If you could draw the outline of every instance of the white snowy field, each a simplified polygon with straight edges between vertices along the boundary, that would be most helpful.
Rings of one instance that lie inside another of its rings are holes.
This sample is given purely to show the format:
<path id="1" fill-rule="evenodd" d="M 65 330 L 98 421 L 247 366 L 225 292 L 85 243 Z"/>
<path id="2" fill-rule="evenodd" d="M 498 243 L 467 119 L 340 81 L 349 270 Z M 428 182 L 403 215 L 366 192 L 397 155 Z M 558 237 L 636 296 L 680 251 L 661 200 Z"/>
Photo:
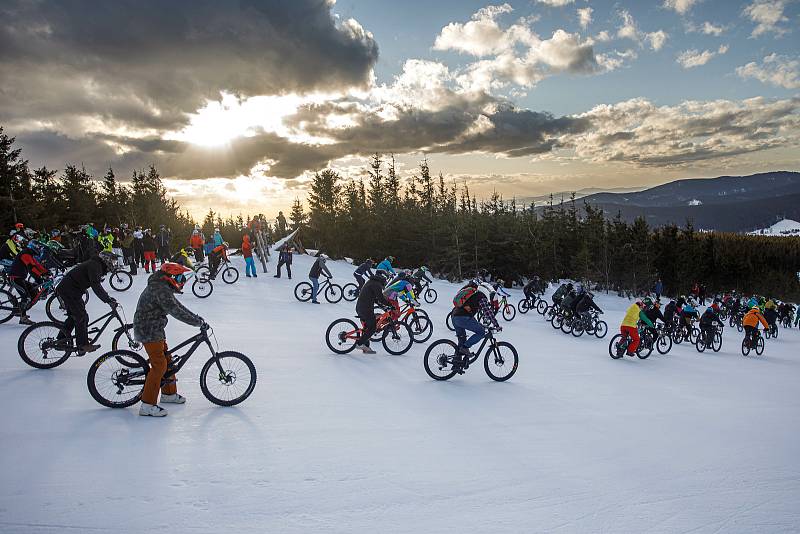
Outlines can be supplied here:
<path id="1" fill-rule="evenodd" d="M 742 357 L 739 334 L 727 328 L 721 353 L 698 353 L 689 345 L 676 346 L 666 357 L 654 353 L 648 360 L 608 358 L 607 345 L 629 302 L 615 297 L 598 297 L 612 330 L 605 339 L 573 338 L 552 329 L 538 314 L 519 315 L 498 337 L 513 343 L 521 354 L 518 373 L 507 383 L 491 382 L 480 365 L 444 384 L 429 379 L 421 365 L 425 347 L 419 344 L 404 356 L 350 354 L 336 357 L 326 347 L 323 333 L 333 319 L 354 314 L 353 303 L 311 305 L 297 302 L 291 293 L 296 282 L 305 279 L 312 258 L 296 257 L 293 281 L 262 275 L 227 286 L 220 281 L 210 299 L 198 300 L 189 291 L 180 299 L 214 326 L 221 348 L 241 351 L 254 359 L 259 375 L 254 395 L 236 408 L 214 406 L 201 395 L 197 377 L 208 353 L 199 351 L 179 376 L 179 390 L 190 399 L 162 419 L 137 417 L 137 409 L 114 410 L 98 406 L 86 390 L 86 372 L 95 355 L 72 359 L 50 372 L 28 368 L 16 354 L 21 325 L 0 324 L 0 474 L 0 532 L 457 532 L 797 532 L 800 528 L 800 333 L 782 329 L 778 340 L 769 340 L 763 357 Z M 433 340 L 449 335 L 443 321 L 456 286 L 437 281 L 438 303 L 426 307 L 436 322 Z M 116 295 L 131 318 L 145 278 L 141 274 L 130 291 Z M 172 319 L 167 334 L 173 345 L 196 331 Z M 337 281 L 350 282 L 353 266 L 330 262 Z M 94 317 L 104 308 L 93 296 L 88 309 Z M 32 317 L 43 321 L 45 312 L 35 309 Z"/>

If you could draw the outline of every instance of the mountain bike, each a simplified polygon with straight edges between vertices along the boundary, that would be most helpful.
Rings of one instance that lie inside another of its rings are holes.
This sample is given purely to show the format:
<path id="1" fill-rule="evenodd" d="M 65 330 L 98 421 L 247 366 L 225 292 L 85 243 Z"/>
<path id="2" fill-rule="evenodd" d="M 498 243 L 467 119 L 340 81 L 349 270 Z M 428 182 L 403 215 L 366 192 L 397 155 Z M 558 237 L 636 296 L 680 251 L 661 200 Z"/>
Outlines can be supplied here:
<path id="1" fill-rule="evenodd" d="M 18 302 L 16 297 L 9 291 L 4 288 L 0 289 L 0 324 L 7 322 L 17 313 L 18 307 Z"/>
<path id="2" fill-rule="evenodd" d="M 768 339 L 773 338 L 777 338 L 778 336 L 778 327 L 776 323 L 769 324 L 769 328 L 765 329 L 764 334 L 765 338 Z"/>
<path id="3" fill-rule="evenodd" d="M 69 357 L 78 355 L 79 351 L 74 333 L 68 333 L 62 322 L 39 322 L 30 326 L 22 332 L 18 341 L 18 352 L 23 361 L 32 367 L 40 369 L 48 369 L 56 367 L 66 362 Z M 108 312 L 89 323 L 89 344 L 95 344 L 112 321 L 116 320 L 119 326 L 115 328 L 111 346 L 113 350 L 121 349 L 126 342 L 129 350 L 139 350 L 142 345 L 133 339 L 133 325 L 127 322 L 122 307 L 117 305 Z"/>
<path id="4" fill-rule="evenodd" d="M 218 351 L 214 347 L 209 336 L 213 336 L 213 332 L 208 325 L 204 324 L 200 327 L 200 332 L 174 347 L 169 348 L 166 353 L 169 359 L 167 370 L 161 381 L 162 386 L 176 381 L 173 375 L 180 371 L 198 347 L 205 344 L 212 355 L 202 367 L 200 374 L 200 384 L 202 393 L 210 402 L 222 406 L 232 406 L 240 403 L 249 397 L 255 387 L 257 379 L 256 368 L 248 357 L 236 351 Z M 123 408 L 131 406 L 140 401 L 146 377 L 150 369 L 148 360 L 139 354 L 129 350 L 113 350 L 100 356 L 91 366 L 87 375 L 87 386 L 92 397 L 101 405 L 112 408 Z M 189 348 L 182 354 L 176 353 L 185 347 Z"/>
<path id="5" fill-rule="evenodd" d="M 331 277 L 323 275 L 325 279 L 319 286 L 317 295 L 323 294 L 329 303 L 337 303 L 343 299 L 343 292 L 342 287 L 331 282 Z M 309 282 L 304 281 L 297 284 L 294 290 L 294 294 L 297 299 L 302 302 L 307 302 L 312 299 L 313 291 L 313 285 Z"/>
<path id="6" fill-rule="evenodd" d="M 413 332 L 407 323 L 397 321 L 395 309 L 387 309 L 376 317 L 376 331 L 371 340 L 379 336 L 385 350 L 391 355 L 402 355 L 410 349 L 414 342 Z M 354 350 L 356 342 L 361 335 L 363 327 L 363 322 L 360 328 L 352 319 L 340 318 L 331 323 L 326 332 L 326 344 L 331 351 L 338 354 L 346 354 Z"/>
<path id="7" fill-rule="evenodd" d="M 743 339 L 741 347 L 742 354 L 747 357 L 751 351 L 751 350 L 755 350 L 755 354 L 759 355 L 763 354 L 765 345 L 763 336 L 761 335 L 760 330 L 756 329 L 753 333 L 753 342 L 747 336 Z"/>
<path id="8" fill-rule="evenodd" d="M 424 299 L 424 301 L 430 304 L 435 303 L 438 297 L 438 294 L 435 289 L 433 289 L 427 281 L 421 284 L 421 285 L 420 298 Z"/>
<path id="9" fill-rule="evenodd" d="M 213 283 L 209 277 L 209 271 L 197 269 L 194 274 L 191 289 L 192 293 L 199 298 L 208 298 L 213 292 L 214 287 Z"/>
<path id="10" fill-rule="evenodd" d="M 45 310 L 46 314 L 51 321 L 58 322 L 63 322 L 66 318 L 67 314 L 66 309 L 61 300 L 55 292 L 55 287 L 60 283 L 64 276 L 64 272 L 55 272 L 52 277 L 46 279 L 33 288 L 33 296 L 27 301 L 20 302 L 20 299 L 12 295 L 17 305 L 17 312 L 26 312 L 32 308 L 36 303 L 46 299 L 45 304 Z M 89 297 L 88 292 L 84 292 L 82 296 L 84 304 L 88 303 Z"/>
<path id="11" fill-rule="evenodd" d="M 466 358 L 460 357 L 463 361 L 462 372 L 467 370 L 481 355 L 484 349 L 487 348 L 484 358 L 484 370 L 491 379 L 501 382 L 510 379 L 515 373 L 518 367 L 519 360 L 517 351 L 510 343 L 496 340 L 494 336 L 495 329 L 490 327 L 486 329 L 486 334 L 476 352 L 472 353 Z M 428 375 L 435 380 L 443 381 L 452 378 L 460 371 L 452 366 L 458 350 L 458 344 L 450 339 L 440 339 L 430 345 L 425 354 L 424 361 L 424 367 Z"/>
<path id="12" fill-rule="evenodd" d="M 680 320 L 677 327 L 674 331 L 672 335 L 673 342 L 676 344 L 680 344 L 684 341 L 694 344 L 700 333 L 700 329 L 694 326 L 694 320 L 691 321 L 691 325 L 686 325 L 684 321 Z"/>
<path id="13" fill-rule="evenodd" d="M 407 324 L 410 328 L 415 343 L 424 343 L 433 335 L 433 323 L 426 312 L 407 302 L 404 302 L 404 306 L 401 309 L 398 319 Z"/>
<path id="14" fill-rule="evenodd" d="M 198 277 L 203 276 L 209 280 L 214 280 L 217 276 L 221 276 L 222 280 L 227 284 L 232 284 L 239 280 L 239 271 L 231 263 L 229 259 L 225 258 L 221 258 L 216 273 L 212 273 L 209 265 L 200 265 L 196 271 Z"/>
<path id="15" fill-rule="evenodd" d="M 722 333 L 722 326 L 718 329 L 714 329 L 710 336 L 701 329 L 701 331 L 696 340 L 695 345 L 696 350 L 701 353 L 709 348 L 718 353 L 721 349 L 723 340 Z"/>
<path id="16" fill-rule="evenodd" d="M 613 336 L 609 344 L 609 355 L 614 359 L 620 359 L 626 354 L 629 346 L 632 341 L 632 339 L 627 332 L 625 334 L 619 333 Z M 641 334 L 640 336 L 640 342 L 635 353 L 641 359 L 647 359 L 652 351 L 652 345 L 649 349 L 645 349 L 641 341 Z"/>
<path id="17" fill-rule="evenodd" d="M 509 322 L 515 318 L 516 314 L 516 310 L 513 304 L 509 303 L 505 294 L 497 303 L 495 309 L 501 312 L 503 319 Z"/>
<path id="18" fill-rule="evenodd" d="M 109 283 L 113 289 L 119 292 L 123 292 L 127 290 L 132 286 L 133 278 L 129 272 L 121 269 L 116 269 L 109 273 Z"/>
<path id="19" fill-rule="evenodd" d="M 355 301 L 359 294 L 359 289 L 356 283 L 351 282 L 346 284 L 342 287 L 342 291 L 343 297 L 346 301 L 350 302 Z"/>
<path id="20" fill-rule="evenodd" d="M 594 335 L 598 338 L 603 338 L 607 334 L 608 328 L 607 323 L 599 319 L 599 312 L 596 310 L 591 310 L 579 315 L 572 319 L 571 328 L 572 336 L 579 337 L 585 332 L 590 335 Z"/>
<path id="21" fill-rule="evenodd" d="M 531 310 L 535 310 L 543 315 L 547 308 L 548 307 L 547 302 L 538 295 L 534 294 L 529 298 L 524 296 L 518 303 L 517 308 L 521 314 L 525 314 Z"/>

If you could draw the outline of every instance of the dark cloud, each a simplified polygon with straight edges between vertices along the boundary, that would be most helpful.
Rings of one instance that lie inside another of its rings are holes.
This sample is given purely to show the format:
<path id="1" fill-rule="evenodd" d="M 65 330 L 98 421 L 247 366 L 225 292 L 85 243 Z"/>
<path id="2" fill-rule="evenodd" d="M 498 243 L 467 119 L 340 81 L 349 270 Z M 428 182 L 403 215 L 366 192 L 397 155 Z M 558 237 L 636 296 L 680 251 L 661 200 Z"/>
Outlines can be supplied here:
<path id="1" fill-rule="evenodd" d="M 339 22 L 331 12 L 331 3 L 324 0 L 168 0 L 117 0 L 100 3 L 92 0 L 6 0 L 0 6 L 0 121 L 13 124 L 31 120 L 70 121 L 77 116 L 88 116 L 123 125 L 162 129 L 175 128 L 186 120 L 184 113 L 196 111 L 207 98 L 215 99 L 226 90 L 242 96 L 297 92 L 365 85 L 378 55 L 377 43 L 354 21 Z"/>

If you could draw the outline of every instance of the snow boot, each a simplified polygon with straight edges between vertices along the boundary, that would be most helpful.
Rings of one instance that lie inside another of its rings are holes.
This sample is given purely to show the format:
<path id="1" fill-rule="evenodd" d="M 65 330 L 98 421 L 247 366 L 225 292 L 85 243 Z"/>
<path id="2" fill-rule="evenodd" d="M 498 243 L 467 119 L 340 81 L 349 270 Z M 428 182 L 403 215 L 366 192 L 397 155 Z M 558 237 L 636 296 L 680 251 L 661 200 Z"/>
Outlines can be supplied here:
<path id="1" fill-rule="evenodd" d="M 167 403 L 182 404 L 186 403 L 186 398 L 181 395 L 177 393 L 176 394 L 168 395 L 162 394 L 160 400 L 163 403 Z"/>
<path id="2" fill-rule="evenodd" d="M 100 345 L 87 344 L 79 347 L 79 351 L 83 353 L 82 355 L 89 352 L 93 352 L 99 349 Z"/>
<path id="3" fill-rule="evenodd" d="M 157 405 L 152 405 L 142 402 L 140 406 L 139 414 L 140 416 L 163 417 L 169 413 L 164 409 Z"/>
<path id="4" fill-rule="evenodd" d="M 360 349 L 365 354 L 376 354 L 376 352 L 372 348 L 367 345 L 358 345 L 357 343 L 356 347 Z"/>
<path id="5" fill-rule="evenodd" d="M 20 314 L 19 324 L 24 325 L 31 325 L 36 324 L 30 318 L 27 314 L 22 314 L 21 316 Z"/>

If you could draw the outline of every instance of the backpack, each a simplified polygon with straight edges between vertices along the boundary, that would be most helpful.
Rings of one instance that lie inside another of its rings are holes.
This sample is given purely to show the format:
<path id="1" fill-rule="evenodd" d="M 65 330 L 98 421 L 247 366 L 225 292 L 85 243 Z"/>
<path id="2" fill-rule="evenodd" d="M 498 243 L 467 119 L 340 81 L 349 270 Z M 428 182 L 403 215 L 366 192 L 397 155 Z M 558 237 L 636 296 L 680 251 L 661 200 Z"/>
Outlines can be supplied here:
<path id="1" fill-rule="evenodd" d="M 460 290 L 453 299 L 453 303 L 454 307 L 459 308 L 463 308 L 467 302 L 477 291 L 477 289 L 473 287 L 468 286 Z"/>

